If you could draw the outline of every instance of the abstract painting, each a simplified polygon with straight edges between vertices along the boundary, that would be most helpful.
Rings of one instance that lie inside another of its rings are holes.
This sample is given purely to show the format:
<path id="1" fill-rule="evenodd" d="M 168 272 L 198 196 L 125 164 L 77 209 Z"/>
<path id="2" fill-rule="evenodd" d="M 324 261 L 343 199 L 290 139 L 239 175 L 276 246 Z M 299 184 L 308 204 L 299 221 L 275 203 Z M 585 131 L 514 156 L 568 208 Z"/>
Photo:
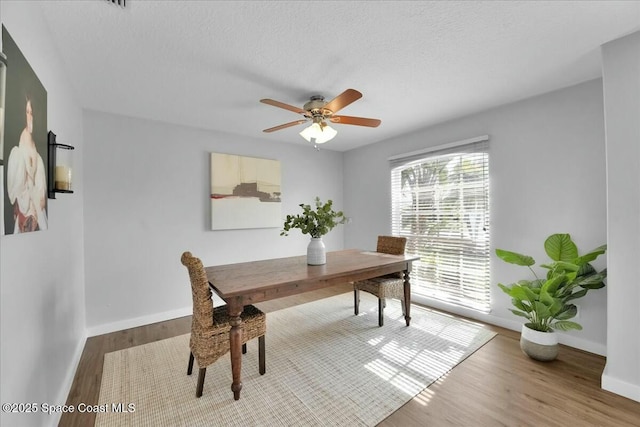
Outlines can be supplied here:
<path id="1" fill-rule="evenodd" d="M 3 166 L 4 187 L 3 192 L 4 234 L 15 234 L 48 229 L 47 206 L 47 92 L 32 68 L 4 26 L 2 27 L 3 52 L 7 57 L 4 129 Z"/>
<path id="2" fill-rule="evenodd" d="M 212 230 L 246 229 L 251 228 L 270 228 L 281 227 L 283 223 L 281 215 L 281 178 L 280 161 L 274 160 L 218 153 L 211 153 L 211 217 Z"/>

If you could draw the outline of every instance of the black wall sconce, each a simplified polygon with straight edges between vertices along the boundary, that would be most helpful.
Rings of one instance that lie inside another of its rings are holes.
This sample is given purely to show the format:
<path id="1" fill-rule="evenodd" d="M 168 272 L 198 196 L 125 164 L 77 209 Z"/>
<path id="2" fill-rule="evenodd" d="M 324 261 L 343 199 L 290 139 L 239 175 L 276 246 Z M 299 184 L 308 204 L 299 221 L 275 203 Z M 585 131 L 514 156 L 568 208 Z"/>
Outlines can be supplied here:
<path id="1" fill-rule="evenodd" d="M 48 180 L 47 184 L 48 192 L 48 198 L 55 199 L 55 193 L 73 193 L 72 188 L 72 164 L 71 151 L 75 149 L 73 146 L 56 143 L 56 134 L 49 130 L 48 135 Z"/>
<path id="2" fill-rule="evenodd" d="M 126 0 L 107 0 L 114 4 L 116 4 L 124 8 L 126 5 Z"/>

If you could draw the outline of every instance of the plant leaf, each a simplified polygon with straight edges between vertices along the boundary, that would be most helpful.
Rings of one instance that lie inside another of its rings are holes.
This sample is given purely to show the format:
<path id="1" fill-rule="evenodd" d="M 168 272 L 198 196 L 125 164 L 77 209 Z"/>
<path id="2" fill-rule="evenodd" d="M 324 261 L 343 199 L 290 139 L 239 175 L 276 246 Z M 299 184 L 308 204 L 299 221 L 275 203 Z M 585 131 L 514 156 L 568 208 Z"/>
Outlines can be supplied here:
<path id="1" fill-rule="evenodd" d="M 557 261 L 554 265 L 553 267 L 558 271 L 570 271 L 577 272 L 580 268 L 580 266 L 575 264 L 571 262 L 561 261 Z"/>
<path id="2" fill-rule="evenodd" d="M 540 279 L 537 279 L 530 282 L 528 282 L 531 289 L 535 291 L 540 289 L 544 283 L 544 281 Z"/>
<path id="3" fill-rule="evenodd" d="M 554 298 L 543 288 L 544 289 L 541 289 L 539 298 L 541 302 L 547 306 L 551 306 L 554 302 Z"/>
<path id="4" fill-rule="evenodd" d="M 592 273 L 596 273 L 596 271 L 594 267 L 590 264 L 586 263 L 581 265 L 580 264 L 580 268 L 577 272 L 578 276 L 585 276 Z"/>
<path id="5" fill-rule="evenodd" d="M 509 309 L 512 313 L 518 316 L 523 317 L 528 319 L 530 318 L 529 314 L 528 314 L 524 312 L 512 309 Z"/>
<path id="6" fill-rule="evenodd" d="M 541 291 L 547 293 L 551 295 L 555 295 L 561 283 L 563 283 L 567 275 L 561 274 L 546 281 L 543 285 Z"/>
<path id="7" fill-rule="evenodd" d="M 557 318 L 558 315 L 563 312 L 564 308 L 565 307 L 566 307 L 560 299 L 556 298 L 553 303 L 549 308 L 551 314 L 550 318 Z"/>
<path id="8" fill-rule="evenodd" d="M 511 288 L 504 285 L 500 283 L 498 283 L 498 286 L 502 291 L 511 296 Z"/>
<path id="9" fill-rule="evenodd" d="M 526 300 L 527 299 L 530 301 L 534 301 L 538 300 L 539 296 L 536 292 L 528 287 L 524 286 L 525 287 L 519 287 L 525 292 L 526 296 Z"/>
<path id="10" fill-rule="evenodd" d="M 526 326 L 533 330 L 535 330 L 541 332 L 552 332 L 551 328 L 547 326 L 542 324 L 538 321 L 539 322 L 531 322 L 526 324 Z"/>
<path id="11" fill-rule="evenodd" d="M 599 289 L 605 286 L 603 281 L 606 276 L 606 270 L 603 270 L 603 272 L 591 274 L 584 276 L 579 277 L 575 283 L 576 285 L 586 289 Z"/>
<path id="12" fill-rule="evenodd" d="M 580 285 L 582 288 L 586 290 L 587 289 L 589 290 L 600 289 L 604 287 L 605 287 L 605 283 L 601 281 L 601 282 L 589 284 Z"/>
<path id="13" fill-rule="evenodd" d="M 582 290 L 575 292 L 570 295 L 563 300 L 566 302 L 580 298 L 586 295 L 588 291 L 588 289 L 582 289 Z"/>
<path id="14" fill-rule="evenodd" d="M 515 298 L 512 298 L 511 303 L 517 308 L 525 312 L 527 312 L 531 311 L 531 308 L 523 303 L 523 301 Z"/>
<path id="15" fill-rule="evenodd" d="M 564 331 L 573 330 L 571 329 L 578 330 L 582 330 L 582 326 L 578 323 L 565 320 L 559 320 L 561 321 L 554 322 L 553 327 L 555 329 Z"/>
<path id="16" fill-rule="evenodd" d="M 504 250 L 500 249 L 495 250 L 497 256 L 506 262 L 509 263 L 522 266 L 531 266 L 535 264 L 535 261 L 532 257 L 514 252 Z"/>
<path id="17" fill-rule="evenodd" d="M 576 246 L 569 234 L 553 234 L 547 238 L 544 244 L 545 251 L 550 258 L 555 261 L 565 261 L 570 262 L 577 258 L 578 258 L 578 251 Z"/>
<path id="18" fill-rule="evenodd" d="M 590 262 L 596 259 L 600 255 L 605 253 L 607 249 L 607 244 L 601 246 L 577 258 L 573 261 L 575 264 L 582 265 Z"/>
<path id="19" fill-rule="evenodd" d="M 533 303 L 533 307 L 537 314 L 538 319 L 541 319 L 550 317 L 551 313 L 548 307 L 541 302 L 540 301 L 536 301 Z"/>
<path id="20" fill-rule="evenodd" d="M 568 304 L 570 305 L 565 305 L 560 312 L 556 314 L 555 318 L 559 320 L 567 320 L 572 318 L 576 316 L 577 314 L 577 307 L 572 304 Z"/>
<path id="21" fill-rule="evenodd" d="M 511 297 L 520 300 L 535 300 L 535 296 L 534 294 L 532 299 L 531 297 L 532 295 L 527 293 L 527 291 L 532 292 L 528 289 L 517 285 L 515 285 L 511 287 L 509 294 Z"/>

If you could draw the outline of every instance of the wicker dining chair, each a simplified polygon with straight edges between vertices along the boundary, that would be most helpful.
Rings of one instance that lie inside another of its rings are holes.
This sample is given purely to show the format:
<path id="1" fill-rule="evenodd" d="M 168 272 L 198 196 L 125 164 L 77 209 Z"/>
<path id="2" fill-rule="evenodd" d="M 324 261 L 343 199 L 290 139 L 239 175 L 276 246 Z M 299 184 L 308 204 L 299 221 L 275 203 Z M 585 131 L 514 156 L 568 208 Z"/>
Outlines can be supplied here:
<path id="1" fill-rule="evenodd" d="M 196 392 L 196 397 L 202 397 L 204 381 L 207 367 L 221 357 L 230 351 L 230 343 L 229 332 L 231 327 L 226 306 L 213 307 L 212 295 L 208 280 L 201 260 L 195 257 L 189 252 L 184 252 L 181 257 L 181 263 L 187 267 L 191 283 L 193 300 L 193 311 L 190 344 L 190 351 L 187 375 L 191 375 L 193 369 L 194 355 L 199 368 L 199 374 Z M 246 305 L 241 315 L 243 325 L 242 352 L 246 354 L 246 343 L 257 337 L 259 341 L 259 372 L 262 376 L 266 372 L 265 354 L 266 317 L 264 313 L 252 305 Z"/>
<path id="2" fill-rule="evenodd" d="M 384 324 L 383 312 L 386 305 L 386 298 L 396 298 L 400 300 L 403 314 L 405 313 L 404 300 L 404 280 L 403 273 L 399 272 L 361 281 L 354 282 L 354 309 L 355 315 L 359 315 L 359 308 L 360 298 L 359 291 L 364 291 L 378 297 L 378 323 L 380 327 Z M 406 241 L 406 237 L 384 236 L 379 236 L 377 243 L 377 252 L 396 255 L 403 255 L 405 251 Z"/>

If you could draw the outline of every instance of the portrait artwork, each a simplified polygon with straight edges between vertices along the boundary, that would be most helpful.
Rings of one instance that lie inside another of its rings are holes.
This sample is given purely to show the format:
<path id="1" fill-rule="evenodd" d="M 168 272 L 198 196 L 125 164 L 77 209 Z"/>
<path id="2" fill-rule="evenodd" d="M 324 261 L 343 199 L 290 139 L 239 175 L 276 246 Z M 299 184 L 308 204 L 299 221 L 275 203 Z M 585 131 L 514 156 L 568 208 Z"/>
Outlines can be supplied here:
<path id="1" fill-rule="evenodd" d="M 37 76 L 4 26 L 2 26 L 3 52 L 7 57 L 5 110 L 3 160 L 3 173 L 4 183 L 3 196 L 4 234 L 16 234 L 48 229 L 47 195 L 47 92 Z"/>

